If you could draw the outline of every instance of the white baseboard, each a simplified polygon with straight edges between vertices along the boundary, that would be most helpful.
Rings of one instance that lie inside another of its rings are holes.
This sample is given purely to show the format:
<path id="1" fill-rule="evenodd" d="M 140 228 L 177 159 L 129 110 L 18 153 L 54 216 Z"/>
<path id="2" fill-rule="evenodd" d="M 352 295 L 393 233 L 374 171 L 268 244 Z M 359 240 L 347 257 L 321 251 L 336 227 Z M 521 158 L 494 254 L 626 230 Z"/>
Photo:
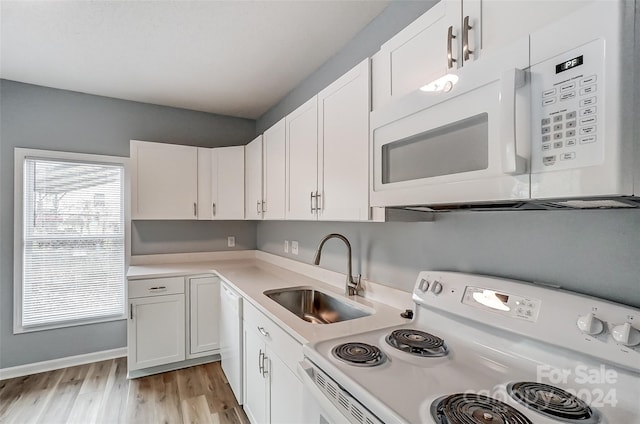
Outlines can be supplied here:
<path id="1" fill-rule="evenodd" d="M 127 356 L 127 347 L 114 349 L 67 357 L 50 360 L 6 368 L 0 369 L 0 380 L 2 380 L 64 368 L 74 366 L 80 365 Z"/>

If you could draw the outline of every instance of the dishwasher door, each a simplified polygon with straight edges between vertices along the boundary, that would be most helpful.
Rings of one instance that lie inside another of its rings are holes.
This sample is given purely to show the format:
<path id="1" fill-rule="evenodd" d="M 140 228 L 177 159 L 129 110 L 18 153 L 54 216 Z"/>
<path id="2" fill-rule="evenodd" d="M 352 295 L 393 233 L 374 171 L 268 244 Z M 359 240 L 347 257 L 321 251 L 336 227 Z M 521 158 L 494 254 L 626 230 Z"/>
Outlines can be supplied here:
<path id="1" fill-rule="evenodd" d="M 243 405 L 242 370 L 242 297 L 227 285 L 223 282 L 220 286 L 221 308 L 220 326 L 221 346 L 221 365 L 238 403 Z"/>

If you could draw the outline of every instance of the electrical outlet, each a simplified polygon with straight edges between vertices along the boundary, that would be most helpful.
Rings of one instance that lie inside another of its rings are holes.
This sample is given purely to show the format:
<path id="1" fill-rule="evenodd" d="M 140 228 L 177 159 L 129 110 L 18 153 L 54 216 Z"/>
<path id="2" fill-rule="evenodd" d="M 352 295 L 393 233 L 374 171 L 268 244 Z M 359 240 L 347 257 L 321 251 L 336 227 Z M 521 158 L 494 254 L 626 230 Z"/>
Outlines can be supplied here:
<path id="1" fill-rule="evenodd" d="M 291 253 L 295 255 L 298 255 L 298 242 L 296 241 L 292 241 L 291 244 Z"/>
<path id="2" fill-rule="evenodd" d="M 287 253 L 289 252 L 289 242 L 290 241 L 286 240 L 284 242 L 284 252 Z"/>
<path id="3" fill-rule="evenodd" d="M 228 236 L 227 241 L 227 243 L 228 247 L 235 247 L 235 237 L 233 236 Z"/>

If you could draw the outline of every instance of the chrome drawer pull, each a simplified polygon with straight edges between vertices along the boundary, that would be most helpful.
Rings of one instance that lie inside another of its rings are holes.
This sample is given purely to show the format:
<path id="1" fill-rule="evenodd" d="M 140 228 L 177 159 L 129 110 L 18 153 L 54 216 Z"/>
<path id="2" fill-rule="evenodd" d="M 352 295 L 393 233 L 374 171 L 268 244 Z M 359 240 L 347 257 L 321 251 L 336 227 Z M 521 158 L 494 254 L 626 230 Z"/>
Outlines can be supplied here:
<path id="1" fill-rule="evenodd" d="M 262 327 L 257 327 L 258 330 L 263 336 L 268 337 L 269 335 L 269 333 Z"/>
<path id="2" fill-rule="evenodd" d="M 148 291 L 153 292 L 163 291 L 167 290 L 167 287 L 165 286 L 156 286 L 154 287 L 150 287 L 148 290 Z"/>

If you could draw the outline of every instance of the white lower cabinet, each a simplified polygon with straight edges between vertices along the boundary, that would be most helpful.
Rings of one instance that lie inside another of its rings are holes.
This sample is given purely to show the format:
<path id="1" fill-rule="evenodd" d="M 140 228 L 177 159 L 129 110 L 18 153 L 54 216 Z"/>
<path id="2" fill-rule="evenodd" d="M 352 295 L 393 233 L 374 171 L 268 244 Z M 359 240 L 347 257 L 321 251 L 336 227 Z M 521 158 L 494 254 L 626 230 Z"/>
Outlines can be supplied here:
<path id="1" fill-rule="evenodd" d="M 245 308 L 243 334 L 244 340 L 244 372 L 245 380 L 244 403 L 243 407 L 251 423 L 255 424 L 270 423 L 277 424 L 286 423 L 297 424 L 302 422 L 302 384 L 294 372 L 296 364 L 302 359 L 302 348 L 300 344 L 265 316 L 250 305 Z"/>
<path id="2" fill-rule="evenodd" d="M 128 371 L 152 367 L 168 363 L 181 361 L 185 359 L 185 315 L 184 278 L 169 278 L 161 279 L 136 281 L 133 289 L 130 282 L 130 290 L 128 330 Z"/>
<path id="3" fill-rule="evenodd" d="M 220 279 L 216 276 L 188 277 L 187 279 L 189 291 L 189 358 L 210 355 L 217 352 L 220 348 L 219 337 L 220 299 Z"/>
<path id="4" fill-rule="evenodd" d="M 128 354 L 128 370 L 131 377 L 131 371 L 141 370 L 180 362 L 192 358 L 212 355 L 219 352 L 219 326 L 220 296 L 219 292 L 220 280 L 217 276 L 205 275 L 203 276 L 158 278 L 154 279 L 132 280 L 128 281 L 129 311 L 127 330 Z M 152 372 L 160 372 L 164 369 L 158 368 Z"/>

